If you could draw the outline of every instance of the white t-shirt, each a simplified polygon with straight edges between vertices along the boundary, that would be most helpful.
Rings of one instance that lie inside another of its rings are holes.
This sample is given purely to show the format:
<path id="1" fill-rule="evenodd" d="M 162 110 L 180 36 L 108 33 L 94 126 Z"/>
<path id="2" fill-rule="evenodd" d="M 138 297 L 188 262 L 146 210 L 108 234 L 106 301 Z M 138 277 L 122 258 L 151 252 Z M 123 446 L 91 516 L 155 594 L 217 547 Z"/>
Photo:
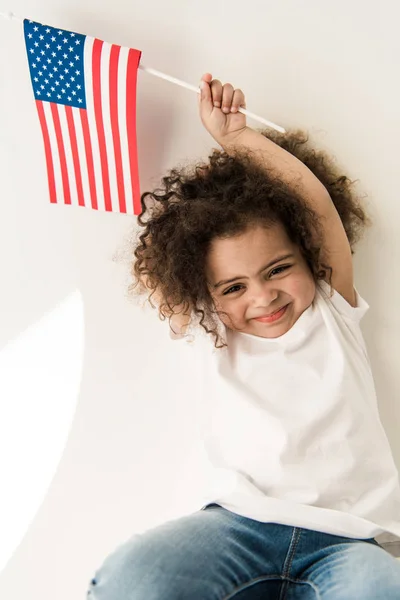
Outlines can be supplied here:
<path id="1" fill-rule="evenodd" d="M 227 329 L 222 325 L 228 348 L 214 349 L 214 338 L 196 327 L 190 328 L 194 336 L 208 337 L 210 351 L 203 354 L 203 447 L 208 476 L 202 504 L 214 502 L 237 514 L 264 522 L 275 522 L 355 538 L 371 538 L 388 531 L 400 539 L 400 488 L 399 477 L 379 414 L 371 369 L 359 323 L 370 306 L 357 294 L 357 307 L 353 307 L 339 294 L 324 282 L 319 281 L 314 302 L 300 317 L 291 329 L 279 338 L 269 339 Z"/>

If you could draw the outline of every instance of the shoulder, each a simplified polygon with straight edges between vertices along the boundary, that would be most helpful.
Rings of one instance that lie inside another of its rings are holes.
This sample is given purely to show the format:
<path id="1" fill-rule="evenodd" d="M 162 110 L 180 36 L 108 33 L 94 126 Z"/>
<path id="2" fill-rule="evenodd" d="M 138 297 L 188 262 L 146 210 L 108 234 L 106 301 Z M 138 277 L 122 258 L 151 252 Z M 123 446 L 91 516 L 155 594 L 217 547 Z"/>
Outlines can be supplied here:
<path id="1" fill-rule="evenodd" d="M 170 326 L 169 337 L 173 340 L 182 340 L 191 346 L 214 349 L 215 345 L 215 340 L 214 336 L 207 332 L 204 327 L 200 323 L 200 316 L 196 315 L 192 312 L 190 320 L 184 327 L 177 327 L 175 322 L 172 329 Z M 220 337 L 219 338 L 221 344 L 226 344 L 226 329 L 223 323 L 218 318 L 217 322 L 217 326 L 216 330 Z"/>
<path id="2" fill-rule="evenodd" d="M 369 310 L 369 305 L 359 292 L 356 287 L 352 287 L 353 297 L 353 302 L 351 303 L 341 294 L 337 290 L 330 286 L 327 282 L 320 280 L 317 284 L 317 294 L 328 307 L 343 317 L 358 323 Z"/>

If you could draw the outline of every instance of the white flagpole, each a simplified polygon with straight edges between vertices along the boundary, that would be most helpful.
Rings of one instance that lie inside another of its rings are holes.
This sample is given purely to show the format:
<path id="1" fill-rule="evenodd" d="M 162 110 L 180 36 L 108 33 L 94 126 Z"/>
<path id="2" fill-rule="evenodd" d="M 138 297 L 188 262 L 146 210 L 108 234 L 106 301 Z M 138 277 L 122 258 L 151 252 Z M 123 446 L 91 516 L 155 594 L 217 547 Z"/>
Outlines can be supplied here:
<path id="1" fill-rule="evenodd" d="M 195 92 L 200 93 L 200 88 L 194 86 L 176 78 L 164 74 L 154 69 L 145 67 L 144 65 L 139 65 L 139 69 L 141 69 L 151 74 L 186 88 Z M 282 133 L 286 133 L 284 128 L 273 123 L 241 107 L 237 110 L 239 112 L 246 115 L 246 116 L 266 125 Z"/>
<path id="2" fill-rule="evenodd" d="M 140 63 L 138 68 L 150 74 L 186 88 L 200 94 L 200 88 L 173 77 L 165 74 L 159 71 L 145 66 Z M 282 133 L 287 132 L 284 128 L 269 121 L 241 107 L 237 110 L 246 116 L 270 127 Z M 11 20 L 16 20 L 22 22 L 24 20 L 11 12 L 5 13 L 0 12 L 0 17 Z"/>

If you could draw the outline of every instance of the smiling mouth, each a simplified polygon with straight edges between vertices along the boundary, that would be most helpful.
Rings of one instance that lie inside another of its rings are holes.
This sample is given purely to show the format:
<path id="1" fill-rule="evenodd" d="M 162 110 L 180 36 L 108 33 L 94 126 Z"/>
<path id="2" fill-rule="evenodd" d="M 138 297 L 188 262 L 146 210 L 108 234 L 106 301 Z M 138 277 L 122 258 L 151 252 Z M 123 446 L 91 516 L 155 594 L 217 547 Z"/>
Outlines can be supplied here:
<path id="1" fill-rule="evenodd" d="M 284 315 L 288 306 L 287 304 L 279 309 L 268 315 L 266 315 L 253 319 L 261 322 L 265 322 L 265 323 L 277 321 L 279 319 Z"/>

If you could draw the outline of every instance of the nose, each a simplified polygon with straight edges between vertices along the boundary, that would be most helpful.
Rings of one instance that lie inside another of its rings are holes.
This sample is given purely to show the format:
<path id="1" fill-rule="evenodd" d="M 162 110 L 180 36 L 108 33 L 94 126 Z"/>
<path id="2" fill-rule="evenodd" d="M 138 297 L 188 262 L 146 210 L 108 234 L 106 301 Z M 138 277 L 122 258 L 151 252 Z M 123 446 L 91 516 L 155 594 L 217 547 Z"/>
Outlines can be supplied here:
<path id="1" fill-rule="evenodd" d="M 279 291 L 273 286 L 271 281 L 269 282 L 256 283 L 252 288 L 251 297 L 252 304 L 256 307 L 262 308 L 266 308 L 274 302 L 276 301 L 279 295 Z"/>

